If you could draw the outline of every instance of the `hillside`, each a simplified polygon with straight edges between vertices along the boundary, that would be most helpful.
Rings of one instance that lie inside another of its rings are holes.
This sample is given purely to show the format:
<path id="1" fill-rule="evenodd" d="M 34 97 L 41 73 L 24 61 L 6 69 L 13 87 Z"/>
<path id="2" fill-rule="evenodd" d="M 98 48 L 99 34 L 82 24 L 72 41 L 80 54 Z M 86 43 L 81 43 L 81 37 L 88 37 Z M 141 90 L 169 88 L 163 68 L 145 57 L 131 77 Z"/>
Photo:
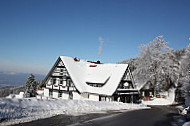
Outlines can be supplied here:
<path id="1" fill-rule="evenodd" d="M 0 88 L 10 86 L 15 86 L 22 85 L 26 83 L 28 76 L 29 78 L 30 73 L 22 73 L 10 72 L 0 71 Z M 44 79 L 45 76 L 44 75 L 34 74 L 35 76 L 35 80 L 40 80 Z"/>
<path id="2" fill-rule="evenodd" d="M 23 92 L 25 89 L 25 84 L 30 74 L 28 73 L 22 73 L 8 72 L 0 71 L 0 97 L 5 97 L 9 95 L 10 94 L 19 94 L 19 92 Z M 45 76 L 43 75 L 41 75 L 35 74 L 35 80 L 43 80 Z"/>
<path id="3" fill-rule="evenodd" d="M 24 92 L 25 88 L 25 85 L 21 85 L 19 86 L 12 86 L 4 87 L 0 88 L 0 97 L 5 97 L 9 95 L 10 94 L 19 94 L 19 92 Z"/>

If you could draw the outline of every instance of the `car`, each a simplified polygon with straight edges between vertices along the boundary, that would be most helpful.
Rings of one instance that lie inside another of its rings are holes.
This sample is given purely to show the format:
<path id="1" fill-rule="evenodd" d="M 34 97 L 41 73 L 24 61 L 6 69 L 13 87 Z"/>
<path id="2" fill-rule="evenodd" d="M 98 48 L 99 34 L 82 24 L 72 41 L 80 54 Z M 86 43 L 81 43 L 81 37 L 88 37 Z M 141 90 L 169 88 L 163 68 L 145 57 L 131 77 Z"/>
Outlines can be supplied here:
<path id="1" fill-rule="evenodd" d="M 190 106 L 189 106 L 185 108 L 184 108 L 182 112 L 180 113 L 187 119 L 185 120 L 190 121 Z"/>

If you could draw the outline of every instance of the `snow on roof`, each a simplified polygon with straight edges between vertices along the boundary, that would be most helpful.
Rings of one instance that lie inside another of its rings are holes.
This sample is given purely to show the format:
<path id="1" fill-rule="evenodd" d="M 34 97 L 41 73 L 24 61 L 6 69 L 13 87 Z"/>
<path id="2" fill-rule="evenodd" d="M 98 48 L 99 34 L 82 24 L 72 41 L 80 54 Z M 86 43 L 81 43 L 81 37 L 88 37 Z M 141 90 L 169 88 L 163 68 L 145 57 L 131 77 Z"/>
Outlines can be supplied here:
<path id="1" fill-rule="evenodd" d="M 102 83 L 102 84 L 106 82 L 106 80 L 108 80 L 111 76 L 111 72 L 112 72 L 110 68 L 109 67 L 109 66 L 101 64 L 99 65 L 98 65 L 95 67 L 90 67 L 90 64 L 89 66 L 87 65 L 86 73 L 85 77 L 86 75 L 85 81 L 91 83 Z"/>
<path id="2" fill-rule="evenodd" d="M 114 93 L 118 86 L 128 66 L 128 64 L 96 64 L 88 62 L 84 60 L 76 61 L 72 59 L 74 58 L 64 56 L 60 56 L 61 59 L 65 65 L 66 68 L 75 86 L 78 90 L 79 92 L 84 93 L 90 93 L 106 95 L 110 96 Z M 101 87 L 93 87 L 87 84 L 88 83 L 94 83 L 105 84 Z"/>

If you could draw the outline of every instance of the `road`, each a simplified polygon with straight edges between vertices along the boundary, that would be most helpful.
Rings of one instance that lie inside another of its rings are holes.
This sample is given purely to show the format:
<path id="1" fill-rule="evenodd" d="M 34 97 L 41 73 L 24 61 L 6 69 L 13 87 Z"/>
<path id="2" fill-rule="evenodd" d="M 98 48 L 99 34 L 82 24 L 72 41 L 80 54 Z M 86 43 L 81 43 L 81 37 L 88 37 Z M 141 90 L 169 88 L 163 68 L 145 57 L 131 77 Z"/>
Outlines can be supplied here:
<path id="1" fill-rule="evenodd" d="M 171 126 L 172 116 L 177 115 L 177 110 L 173 107 L 168 107 L 164 106 L 166 107 L 154 107 L 151 109 L 142 110 L 127 112 L 114 116 L 113 117 L 96 120 L 88 121 L 77 125 L 84 126 Z"/>
<path id="2" fill-rule="evenodd" d="M 153 107 L 150 109 L 138 110 L 121 113 L 115 113 L 111 115 L 107 114 L 92 114 L 80 116 L 68 116 L 62 115 L 53 117 L 48 119 L 44 119 L 26 123 L 17 125 L 15 126 L 34 126 L 38 125 L 43 126 L 63 126 L 67 125 L 82 126 L 171 126 L 170 123 L 172 120 L 172 116 L 177 115 L 177 109 L 176 111 L 175 107 L 167 106 L 156 106 L 158 107 Z M 93 118 L 97 118 L 98 119 L 93 119 Z M 96 117 L 101 117 L 99 118 Z"/>

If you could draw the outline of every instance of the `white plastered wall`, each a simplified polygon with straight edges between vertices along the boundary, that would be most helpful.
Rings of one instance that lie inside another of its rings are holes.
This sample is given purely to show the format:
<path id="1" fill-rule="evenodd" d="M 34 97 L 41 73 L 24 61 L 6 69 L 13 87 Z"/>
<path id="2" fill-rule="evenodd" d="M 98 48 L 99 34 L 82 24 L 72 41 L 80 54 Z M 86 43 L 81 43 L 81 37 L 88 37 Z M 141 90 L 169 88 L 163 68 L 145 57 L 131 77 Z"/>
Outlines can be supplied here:
<path id="1" fill-rule="evenodd" d="M 69 99 L 69 93 L 64 92 L 63 94 L 62 92 L 62 99 Z"/>
<path id="2" fill-rule="evenodd" d="M 53 98 L 58 98 L 58 92 L 57 91 L 53 91 Z"/>
<path id="3" fill-rule="evenodd" d="M 45 97 L 49 97 L 49 89 L 45 88 L 44 89 L 44 95 Z"/>
<path id="4" fill-rule="evenodd" d="M 99 101 L 99 95 L 89 94 L 89 100 L 95 101 Z"/>
<path id="5" fill-rule="evenodd" d="M 76 92 L 72 92 L 73 94 L 73 100 L 78 100 L 82 99 L 82 98 L 80 94 Z"/>

